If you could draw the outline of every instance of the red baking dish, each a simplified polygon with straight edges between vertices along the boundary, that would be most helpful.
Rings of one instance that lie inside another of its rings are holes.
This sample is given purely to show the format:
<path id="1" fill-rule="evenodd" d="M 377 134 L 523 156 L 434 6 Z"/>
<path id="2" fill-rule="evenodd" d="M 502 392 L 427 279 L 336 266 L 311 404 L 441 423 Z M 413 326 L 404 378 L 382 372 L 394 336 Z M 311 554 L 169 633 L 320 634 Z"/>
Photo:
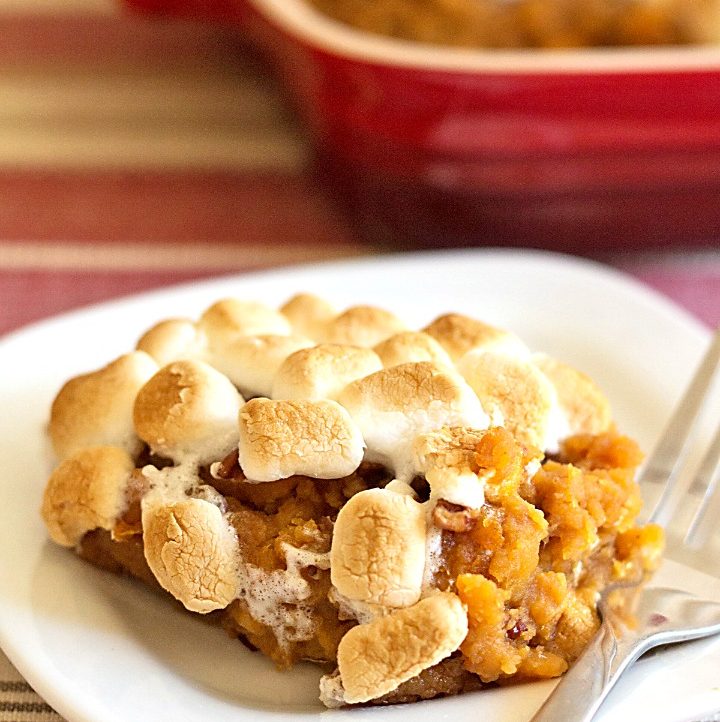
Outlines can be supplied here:
<path id="1" fill-rule="evenodd" d="M 240 25 L 270 54 L 315 142 L 319 167 L 330 188 L 344 198 L 367 235 L 407 245 L 507 244 L 551 247 L 590 252 L 608 248 L 661 246 L 671 244 L 720 245 L 720 46 L 567 50 L 469 50 L 427 46 L 368 34 L 329 20 L 299 0 L 126 0 L 138 8 L 219 19 Z"/>

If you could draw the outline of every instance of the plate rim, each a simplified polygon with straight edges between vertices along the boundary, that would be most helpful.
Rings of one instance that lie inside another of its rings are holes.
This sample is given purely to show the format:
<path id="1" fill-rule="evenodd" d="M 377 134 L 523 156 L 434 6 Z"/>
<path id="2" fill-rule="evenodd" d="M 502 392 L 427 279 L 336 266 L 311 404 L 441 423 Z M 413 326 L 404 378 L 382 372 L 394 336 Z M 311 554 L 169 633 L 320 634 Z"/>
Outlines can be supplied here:
<path id="1" fill-rule="evenodd" d="M 617 269 L 596 261 L 548 251 L 495 249 L 463 249 L 367 256 L 358 258 L 280 267 L 245 273 L 234 273 L 167 286 L 139 293 L 134 293 L 75 309 L 27 324 L 0 337 L 0 367 L 8 349 L 55 326 L 76 322 L 84 317 L 116 311 L 129 302 L 138 303 L 188 291 L 211 290 L 217 286 L 249 280 L 263 282 L 277 276 L 301 275 L 309 271 L 327 273 L 339 268 L 358 269 L 397 261 L 421 265 L 444 258 L 450 263 L 468 259 L 515 263 L 520 258 L 524 261 L 559 264 L 574 271 L 601 273 L 605 280 L 620 284 L 644 304 L 653 306 L 653 312 L 659 312 L 674 323 L 683 325 L 701 341 L 709 337 L 709 330 L 696 318 L 676 303 L 645 283 Z M 97 719 L 109 720 L 104 716 L 96 719 L 94 712 L 96 704 L 93 699 L 85 700 L 82 706 L 78 707 L 64 696 L 63 687 L 64 678 L 45 664 L 38 666 L 23 654 L 17 643 L 8 632 L 6 622 L 0 616 L 0 645 L 15 668 L 52 707 L 75 722 L 93 722 Z"/>
<path id="2" fill-rule="evenodd" d="M 172 284 L 142 291 L 124 294 L 108 299 L 83 305 L 35 320 L 0 334 L 0 363 L 3 349 L 8 345 L 19 341 L 18 337 L 44 330 L 46 326 L 73 321 L 78 317 L 113 310 L 128 302 L 138 302 L 155 299 L 167 293 L 183 292 L 205 286 L 210 287 L 243 280 L 260 281 L 278 274 L 298 274 L 309 271 L 330 271 L 337 268 L 369 266 L 380 263 L 392 263 L 396 261 L 419 263 L 434 259 L 483 258 L 512 261 L 519 256 L 543 262 L 557 262 L 564 266 L 583 272 L 598 271 L 608 280 L 624 285 L 638 296 L 653 296 L 653 302 L 664 308 L 663 312 L 693 327 L 698 336 L 708 335 L 710 330 L 701 320 L 668 296 L 629 273 L 601 261 L 568 253 L 529 248 L 511 249 L 498 247 L 485 248 L 430 250 L 403 252 L 375 253 L 354 258 L 278 266 L 264 269 L 234 272 Z"/>

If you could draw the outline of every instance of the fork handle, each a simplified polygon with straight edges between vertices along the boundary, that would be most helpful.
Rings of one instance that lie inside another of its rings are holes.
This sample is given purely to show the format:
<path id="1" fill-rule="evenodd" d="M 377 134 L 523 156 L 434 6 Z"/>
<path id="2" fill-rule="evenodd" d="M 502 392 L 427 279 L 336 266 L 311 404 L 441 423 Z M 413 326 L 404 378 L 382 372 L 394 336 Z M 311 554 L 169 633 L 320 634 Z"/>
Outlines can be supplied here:
<path id="1" fill-rule="evenodd" d="M 621 644 L 611 625 L 606 623 L 601 625 L 600 629 L 586 649 L 561 680 L 553 692 L 530 722 L 590 722 L 605 698 L 625 669 L 645 651 L 640 639 Z"/>

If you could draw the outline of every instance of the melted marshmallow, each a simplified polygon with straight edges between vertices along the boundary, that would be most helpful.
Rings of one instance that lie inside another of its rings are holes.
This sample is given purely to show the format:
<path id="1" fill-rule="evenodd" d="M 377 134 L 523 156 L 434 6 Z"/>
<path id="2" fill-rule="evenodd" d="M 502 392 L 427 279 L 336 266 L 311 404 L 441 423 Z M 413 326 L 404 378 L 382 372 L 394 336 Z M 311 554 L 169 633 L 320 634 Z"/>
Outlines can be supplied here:
<path id="1" fill-rule="evenodd" d="M 302 605 L 310 596 L 312 591 L 310 585 L 302 576 L 301 569 L 312 565 L 324 570 L 330 567 L 329 553 L 317 553 L 283 544 L 282 548 L 285 554 L 287 570 L 267 571 L 248 564 L 241 564 L 239 574 L 239 597 L 245 601 L 251 616 L 259 622 L 268 626 L 272 629 L 279 644 L 286 647 L 289 643 L 311 639 L 316 631 L 317 623 L 312 614 L 312 605 Z"/>

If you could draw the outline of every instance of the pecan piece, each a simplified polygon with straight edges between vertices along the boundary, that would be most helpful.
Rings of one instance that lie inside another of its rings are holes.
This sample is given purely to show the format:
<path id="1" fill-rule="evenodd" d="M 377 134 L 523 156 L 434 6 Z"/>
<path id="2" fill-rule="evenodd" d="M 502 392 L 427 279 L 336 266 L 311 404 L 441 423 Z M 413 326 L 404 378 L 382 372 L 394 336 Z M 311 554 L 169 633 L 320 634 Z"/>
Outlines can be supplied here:
<path id="1" fill-rule="evenodd" d="M 479 510 L 475 510 L 441 499 L 437 503 L 433 511 L 433 521 L 438 528 L 458 533 L 470 531 L 473 527 L 479 515 Z"/>
<path id="2" fill-rule="evenodd" d="M 237 448 L 235 448 L 223 459 L 218 463 L 214 470 L 214 474 L 217 478 L 226 480 L 233 478 L 240 469 L 238 461 L 239 456 L 239 452 Z"/>

